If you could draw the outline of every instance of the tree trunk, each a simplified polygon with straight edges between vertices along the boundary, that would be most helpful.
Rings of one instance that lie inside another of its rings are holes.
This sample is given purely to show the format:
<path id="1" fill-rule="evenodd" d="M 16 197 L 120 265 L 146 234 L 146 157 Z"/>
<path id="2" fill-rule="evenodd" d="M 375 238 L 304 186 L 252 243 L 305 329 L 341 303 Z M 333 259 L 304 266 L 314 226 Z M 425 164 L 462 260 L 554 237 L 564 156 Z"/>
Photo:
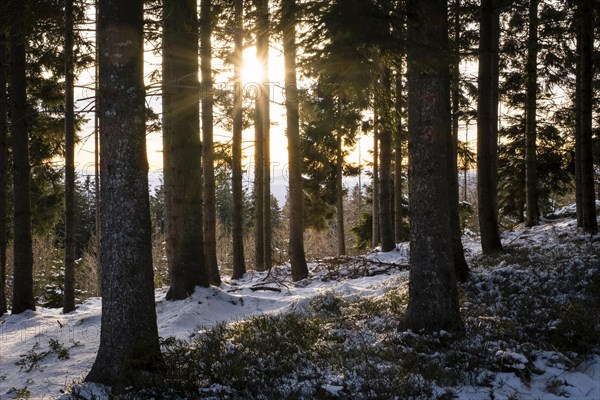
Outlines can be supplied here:
<path id="1" fill-rule="evenodd" d="M 447 149 L 449 137 L 448 128 L 450 124 L 449 93 L 449 72 L 447 59 L 448 49 L 447 0 L 434 0 L 427 2 L 408 0 L 408 32 L 407 37 L 409 112 L 409 150 L 411 163 L 409 167 L 410 227 L 410 250 L 411 266 L 409 286 L 409 302 L 403 328 L 431 331 L 441 330 L 460 331 L 462 326 L 458 303 L 458 293 L 454 268 L 449 219 L 447 172 Z"/>
<path id="2" fill-rule="evenodd" d="M 171 279 L 171 286 L 167 294 L 167 299 L 174 300 L 187 298 L 193 293 L 195 286 L 209 286 L 208 274 L 204 264 L 202 226 L 202 181 L 201 148 L 199 133 L 199 119 L 198 64 L 197 8 L 195 0 L 164 0 L 163 6 L 163 142 L 167 146 L 163 150 L 166 217 L 167 243 L 170 250 L 168 260 Z"/>
<path id="3" fill-rule="evenodd" d="M 391 170 L 392 150 L 391 113 L 391 73 L 390 69 L 385 67 L 382 78 L 382 97 L 381 102 L 382 106 L 381 111 L 383 121 L 380 136 L 381 155 L 379 173 L 379 186 L 380 184 L 379 199 L 375 198 L 374 201 L 379 201 L 379 213 L 381 246 L 384 253 L 392 250 L 396 248 L 394 237 L 392 206 Z"/>
<path id="4" fill-rule="evenodd" d="M 95 218 L 95 236 L 96 262 L 98 270 L 98 276 L 101 276 L 101 232 L 100 209 L 100 154 L 99 131 L 99 68 L 97 60 L 99 60 L 99 50 L 97 45 L 95 51 L 95 62 L 96 60 L 94 71 L 95 72 L 94 87 L 95 91 L 94 96 L 95 105 L 94 118 L 94 196 Z M 99 19 L 97 17 L 94 25 L 97 33 L 99 30 Z M 94 5 L 96 11 L 98 8 L 98 0 L 94 0 Z M 168 255 L 168 245 L 167 247 L 167 257 Z"/>
<path id="5" fill-rule="evenodd" d="M 13 177 L 13 289 L 12 313 L 17 314 L 29 309 L 34 311 L 33 283 L 32 270 L 33 266 L 31 220 L 30 166 L 29 157 L 28 110 L 26 91 L 26 65 L 25 46 L 26 42 L 23 9 L 22 4 L 10 3 L 12 11 L 12 23 L 10 31 L 10 95 L 12 138 Z"/>
<path id="6" fill-rule="evenodd" d="M 296 76 L 296 0 L 282 0 L 282 19 L 285 23 L 283 30 L 283 39 L 285 66 L 286 108 L 288 147 L 289 171 L 289 206 L 290 210 L 289 225 L 289 256 L 292 272 L 294 282 L 305 278 L 309 275 L 305 257 L 303 236 L 304 228 L 302 174 L 302 157 L 300 147 L 299 112 L 299 103 Z"/>
<path id="7" fill-rule="evenodd" d="M 478 214 L 483 254 L 490 254 L 503 250 L 499 234 L 498 221 L 497 188 L 498 93 L 499 69 L 498 65 L 499 31 L 499 10 L 496 0 L 482 0 L 481 11 L 478 84 L 477 139 Z"/>
<path id="8" fill-rule="evenodd" d="M 233 208 L 233 225 L 232 229 L 233 237 L 233 270 L 232 279 L 239 279 L 243 277 L 246 272 L 244 250 L 244 237 L 243 232 L 244 226 L 243 191 L 242 178 L 242 151 L 243 113 L 242 80 L 241 78 L 243 66 L 243 40 L 244 36 L 243 17 L 244 0 L 235 0 L 234 6 L 235 18 L 235 29 L 234 40 L 235 44 L 234 53 L 234 97 L 233 120 L 232 149 L 232 186 Z"/>
<path id="9" fill-rule="evenodd" d="M 529 23 L 528 46 L 527 71 L 526 130 L 526 197 L 527 213 L 526 226 L 530 227 L 538 224 L 539 218 L 538 195 L 537 159 L 536 155 L 537 147 L 536 142 L 537 138 L 536 121 L 537 103 L 537 78 L 538 30 L 538 0 L 530 0 L 529 5 Z"/>
<path id="10" fill-rule="evenodd" d="M 143 0 L 99 0 L 99 30 L 98 34 L 100 77 L 99 107 L 100 125 L 102 206 L 102 308 L 100 344 L 95 362 L 86 380 L 111 386 L 117 392 L 128 386 L 142 385 L 152 380 L 151 375 L 163 365 L 159 346 L 154 294 L 148 183 L 148 165 L 145 140 L 145 87 L 143 79 Z"/>
<path id="11" fill-rule="evenodd" d="M 465 160 L 464 166 L 463 177 L 463 200 L 464 202 L 468 202 L 468 164 Z M 465 150 L 468 150 L 469 144 L 469 122 L 467 119 L 465 126 Z"/>
<path id="12" fill-rule="evenodd" d="M 73 30 L 73 0 L 65 0 L 65 122 L 65 227 L 64 260 L 65 275 L 64 280 L 63 312 L 67 313 L 75 310 L 75 206 L 74 202 L 75 180 L 74 150 L 75 144 L 74 107 L 74 77 L 73 54 L 74 43 Z"/>
<path id="13" fill-rule="evenodd" d="M 575 181 L 576 203 L 576 210 L 577 226 L 581 228 L 583 227 L 583 215 L 581 169 L 581 95 L 581 25 L 580 10 L 578 10 L 576 25 L 576 33 L 577 37 L 576 46 L 576 59 L 575 74 L 576 78 L 575 89 L 575 145 Z"/>
<path id="14" fill-rule="evenodd" d="M 397 123 L 394 132 L 393 144 L 394 148 L 394 228 L 395 232 L 394 234 L 396 242 L 401 242 L 404 240 L 403 229 L 403 220 L 402 199 L 403 195 L 402 186 L 402 157 L 403 123 L 402 119 L 403 109 L 403 93 L 402 75 L 399 71 L 396 80 L 396 107 Z"/>
<path id="15" fill-rule="evenodd" d="M 580 97 L 581 103 L 580 109 L 581 143 L 580 149 L 581 153 L 581 189 L 583 229 L 589 233 L 594 233 L 598 231 L 595 203 L 594 178 L 594 171 L 592 145 L 593 123 L 593 74 L 594 15 L 593 0 L 581 0 L 581 77 L 581 93 Z"/>
<path id="16" fill-rule="evenodd" d="M 268 0 L 257 0 L 257 41 L 256 45 L 257 49 L 257 58 L 261 66 L 262 74 L 261 91 L 259 100 L 261 104 L 260 109 L 261 115 L 260 122 L 262 126 L 262 158 L 263 166 L 262 199 L 263 203 L 262 208 L 263 249 L 263 269 L 270 269 L 272 265 L 272 233 L 271 210 L 271 194 L 270 187 L 271 175 L 270 152 L 270 94 L 269 71 L 269 44 L 270 38 L 269 7 Z"/>
<path id="17" fill-rule="evenodd" d="M 264 257 L 265 253 L 264 222 L 264 168 L 265 164 L 264 153 L 264 125 L 263 123 L 264 113 L 263 109 L 264 105 L 263 83 L 260 83 L 258 92 L 256 93 L 255 106 L 255 150 L 254 161 L 255 165 L 254 196 L 254 202 L 255 212 L 254 217 L 255 239 L 255 269 L 261 271 L 265 271 L 265 261 Z M 261 33 L 260 18 L 257 16 L 256 26 L 257 60 L 261 60 L 259 50 L 259 46 L 262 49 L 264 45 L 261 40 Z M 265 0 L 255 0 L 255 5 L 258 14 L 261 5 Z"/>
<path id="18" fill-rule="evenodd" d="M 459 123 L 459 117 L 460 73 L 459 69 L 460 63 L 460 0 L 456 0 L 455 4 L 454 27 L 454 62 L 452 66 L 452 116 L 451 137 L 447 146 L 449 198 L 450 226 L 454 263 L 456 276 L 459 281 L 464 282 L 468 279 L 469 268 L 464 255 L 464 249 L 461 240 L 462 233 L 461 232 L 459 210 L 459 196 L 458 173 L 457 158 Z"/>
<path id="19" fill-rule="evenodd" d="M 211 41 L 212 33 L 212 0 L 201 0 L 200 39 L 201 72 L 202 86 L 202 134 L 203 142 L 202 147 L 203 157 L 203 198 L 204 210 L 203 214 L 204 222 L 204 247 L 206 267 L 211 285 L 217 286 L 221 283 L 216 254 L 216 205 L 214 163 L 213 116 L 212 47 Z"/>
<path id="20" fill-rule="evenodd" d="M 8 171 L 7 116 L 8 103 L 7 90 L 7 74 L 8 66 L 6 50 L 7 42 L 6 37 L 4 33 L 0 33 L 0 316 L 7 312 L 6 286 L 7 242 L 7 205 Z"/>
<path id="21" fill-rule="evenodd" d="M 378 112 L 376 104 L 374 110 L 373 155 L 372 186 L 372 247 L 374 248 L 379 245 L 380 234 L 379 213 L 379 202 L 378 200 L 380 196 L 379 191 L 380 186 L 379 181 L 379 129 Z"/>
<path id="22" fill-rule="evenodd" d="M 343 178 L 343 164 L 344 160 L 343 151 L 343 133 L 339 130 L 337 133 L 336 160 L 336 224 L 337 246 L 337 253 L 338 257 L 346 254 L 344 218 L 344 210 L 343 201 L 344 197 Z"/>

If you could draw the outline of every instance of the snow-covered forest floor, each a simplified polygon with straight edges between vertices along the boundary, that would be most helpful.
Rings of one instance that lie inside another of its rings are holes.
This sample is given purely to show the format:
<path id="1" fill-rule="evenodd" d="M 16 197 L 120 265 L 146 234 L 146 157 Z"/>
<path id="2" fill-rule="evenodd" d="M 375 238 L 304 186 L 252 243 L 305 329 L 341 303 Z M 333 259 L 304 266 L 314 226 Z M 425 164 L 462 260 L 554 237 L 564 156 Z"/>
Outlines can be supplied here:
<path id="1" fill-rule="evenodd" d="M 443 331 L 428 335 L 397 331 L 398 324 L 408 302 L 407 243 L 400 244 L 395 251 L 345 259 L 325 260 L 310 265 L 310 278 L 294 284 L 285 265 L 267 273 L 250 273 L 242 280 L 233 282 L 226 278 L 221 288 L 197 289 L 192 298 L 172 303 L 165 300 L 166 289 L 156 290 L 159 331 L 167 365 L 164 373 L 154 390 L 125 396 L 135 398 L 281 399 L 285 398 L 356 399 L 426 398 L 495 399 L 600 399 L 600 235 L 585 235 L 576 229 L 573 217 L 563 217 L 573 210 L 567 209 L 556 218 L 532 229 L 522 229 L 502 235 L 506 253 L 494 258 L 482 257 L 476 237 L 465 237 L 465 246 L 473 273 L 470 282 L 460 285 L 460 304 L 466 332 L 460 338 Z M 99 342 L 101 300 L 93 297 L 74 312 L 63 316 L 60 309 L 46 309 L 0 318 L 0 399 L 26 398 L 51 400 L 70 390 L 77 394 L 65 398 L 107 398 L 104 388 L 79 384 L 91 368 Z"/>

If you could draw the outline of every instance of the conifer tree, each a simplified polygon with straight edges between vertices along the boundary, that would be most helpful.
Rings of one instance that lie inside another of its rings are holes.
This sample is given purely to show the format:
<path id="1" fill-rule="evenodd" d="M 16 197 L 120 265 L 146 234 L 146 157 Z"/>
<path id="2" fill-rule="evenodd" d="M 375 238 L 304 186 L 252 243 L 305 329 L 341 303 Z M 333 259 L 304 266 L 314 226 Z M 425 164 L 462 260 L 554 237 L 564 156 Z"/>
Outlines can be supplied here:
<path id="1" fill-rule="evenodd" d="M 143 79 L 143 0 L 99 0 L 99 28 L 98 34 L 99 56 L 99 101 L 101 160 L 102 252 L 101 256 L 102 274 L 102 311 L 100 343 L 96 359 L 86 380 L 112 386 L 114 391 L 122 391 L 129 386 L 141 385 L 150 381 L 153 374 L 163 365 L 159 346 L 154 294 L 148 183 L 148 167 L 145 128 L 145 87 Z"/>

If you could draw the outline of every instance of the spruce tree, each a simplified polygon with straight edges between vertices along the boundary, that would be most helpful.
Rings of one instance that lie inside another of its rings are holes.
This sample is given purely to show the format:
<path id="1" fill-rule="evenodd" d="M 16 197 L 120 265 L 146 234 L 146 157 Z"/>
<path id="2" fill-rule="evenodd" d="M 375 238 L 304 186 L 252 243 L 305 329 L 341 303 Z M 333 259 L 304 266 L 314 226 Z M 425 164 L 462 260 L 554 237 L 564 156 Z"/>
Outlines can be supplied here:
<path id="1" fill-rule="evenodd" d="M 454 332 L 462 330 L 458 301 L 458 294 L 450 235 L 447 173 L 446 144 L 450 139 L 449 125 L 450 115 L 449 59 L 447 0 L 436 0 L 427 2 L 408 0 L 408 21 L 407 44 L 408 70 L 409 153 L 410 157 L 409 176 L 411 269 L 409 284 L 409 303 L 403 327 L 418 331 L 422 330 L 433 331 L 442 329 Z"/>
<path id="2" fill-rule="evenodd" d="M 145 87 L 143 79 L 143 0 L 99 0 L 99 28 L 98 35 L 99 57 L 99 103 L 101 159 L 102 252 L 101 256 L 102 276 L 102 310 L 100 344 L 95 362 L 86 380 L 111 386 L 117 391 L 150 381 L 152 374 L 163 365 L 159 346 L 154 294 L 148 183 L 148 167 L 145 128 Z"/>
<path id="3" fill-rule="evenodd" d="M 168 261 L 171 279 L 171 286 L 167 295 L 167 299 L 182 299 L 190 296 L 196 286 L 209 286 L 208 275 L 204 262 L 202 226 L 202 178 L 199 112 L 198 67 L 197 5 L 195 0 L 164 0 L 163 5 L 163 142 L 166 146 L 163 150 L 163 168 L 165 179 L 166 235 L 169 251 Z"/>

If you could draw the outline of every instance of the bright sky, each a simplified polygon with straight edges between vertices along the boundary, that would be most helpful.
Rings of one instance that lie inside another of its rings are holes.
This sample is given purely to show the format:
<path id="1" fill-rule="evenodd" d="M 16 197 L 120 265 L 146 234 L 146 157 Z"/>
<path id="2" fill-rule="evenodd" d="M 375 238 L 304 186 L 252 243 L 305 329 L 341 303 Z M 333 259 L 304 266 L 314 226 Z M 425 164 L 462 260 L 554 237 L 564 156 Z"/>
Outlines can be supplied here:
<path id="1" fill-rule="evenodd" d="M 272 191 L 282 205 L 287 193 L 287 139 L 285 134 L 286 124 L 285 118 L 284 97 L 282 90 L 284 86 L 284 62 L 280 43 L 271 43 L 269 62 L 269 76 L 272 83 L 271 124 Z M 76 161 L 80 175 L 94 174 L 94 166 L 93 113 L 88 113 L 89 121 L 80 133 L 82 140 L 76 153 Z M 162 170 L 162 138 L 160 132 L 148 133 L 147 140 L 147 147 L 150 170 L 150 182 L 153 186 L 158 183 Z M 243 84 L 246 91 L 251 91 L 257 85 L 256 80 L 261 76 L 260 65 L 257 60 L 255 47 L 244 50 Z M 77 102 L 76 106 L 79 111 L 85 110 L 92 111 L 93 88 L 89 87 L 94 80 L 94 70 L 90 69 L 82 73 L 79 77 L 79 85 L 84 87 L 78 89 L 76 95 Z M 253 154 L 254 129 L 251 127 L 243 133 L 245 164 L 251 163 Z M 151 84 L 148 77 L 152 71 L 160 67 L 160 60 L 150 52 L 146 52 L 145 70 L 147 85 Z M 161 113 L 161 101 L 159 93 L 153 94 L 156 88 L 151 88 L 148 92 L 147 102 L 155 112 Z M 360 153 L 364 165 L 372 146 L 372 138 L 361 137 Z M 227 142 L 231 140 L 231 132 L 227 132 L 217 126 L 215 130 L 215 141 Z M 359 145 L 350 157 L 352 162 L 358 163 L 359 159 Z M 216 76 L 215 85 L 228 81 L 227 76 Z M 253 176 L 246 176 L 247 183 L 252 182 Z"/>

